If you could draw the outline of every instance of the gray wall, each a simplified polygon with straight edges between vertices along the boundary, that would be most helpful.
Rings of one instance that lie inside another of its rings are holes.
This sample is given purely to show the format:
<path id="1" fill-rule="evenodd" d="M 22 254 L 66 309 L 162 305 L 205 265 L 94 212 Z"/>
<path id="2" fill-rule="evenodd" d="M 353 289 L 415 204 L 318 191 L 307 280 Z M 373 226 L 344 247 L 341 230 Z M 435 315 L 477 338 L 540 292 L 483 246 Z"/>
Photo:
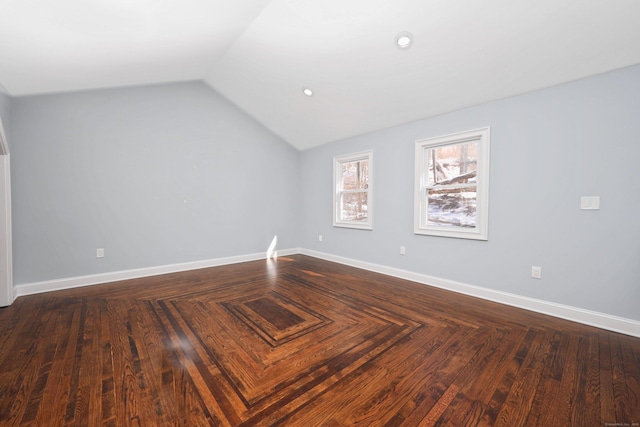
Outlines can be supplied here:
<path id="1" fill-rule="evenodd" d="M 640 65 L 629 68 L 349 139 L 303 152 L 300 165 L 304 230 L 301 247 L 549 301 L 640 320 L 640 192 L 637 187 L 640 164 Z M 489 238 L 487 242 L 413 235 L 414 146 L 415 140 L 481 127 L 491 125 L 491 169 Z M 332 228 L 332 157 L 367 149 L 374 149 L 374 231 Z M 601 211 L 583 211 L 579 210 L 580 196 L 601 196 Z M 530 279 L 531 265 L 542 266 L 542 280 Z M 407 255 L 399 255 L 400 245 L 406 246 Z M 324 242 L 318 242 L 318 234 L 323 234 Z"/>
<path id="2" fill-rule="evenodd" d="M 635 189 L 640 151 L 640 65 L 346 140 L 299 153 L 203 84 L 191 83 L 10 99 L 0 94 L 0 114 L 11 132 L 13 204 L 14 272 L 16 284 L 265 251 L 274 234 L 278 234 L 280 248 L 302 247 L 507 292 L 640 320 L 640 225 L 636 213 L 640 207 L 640 193 Z M 490 125 L 492 132 L 489 242 L 413 235 L 414 140 Z M 373 232 L 331 227 L 332 157 L 368 149 L 374 149 L 375 215 Z M 580 211 L 579 197 L 599 194 L 602 203 L 600 211 Z M 530 279 L 530 266 L 542 266 L 543 280 Z M 106 249 L 105 259 L 94 258 L 98 246 Z M 407 255 L 399 256 L 399 245 L 407 246 Z"/>
<path id="3" fill-rule="evenodd" d="M 16 284 L 262 252 L 266 251 L 274 235 L 278 235 L 280 249 L 298 246 L 298 152 L 202 83 L 189 83 L 15 98 L 12 103 L 12 154 L 14 275 Z M 96 259 L 95 252 L 98 247 L 105 248 L 106 258 Z"/>

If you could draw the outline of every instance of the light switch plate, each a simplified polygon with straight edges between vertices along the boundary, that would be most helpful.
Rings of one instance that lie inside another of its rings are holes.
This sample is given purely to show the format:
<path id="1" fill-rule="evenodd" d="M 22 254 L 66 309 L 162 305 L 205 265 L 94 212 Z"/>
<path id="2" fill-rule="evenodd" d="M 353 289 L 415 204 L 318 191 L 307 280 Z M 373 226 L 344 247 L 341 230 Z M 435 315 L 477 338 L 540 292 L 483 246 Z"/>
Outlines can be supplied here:
<path id="1" fill-rule="evenodd" d="M 531 273 L 531 277 L 537 279 L 541 279 L 541 267 L 537 266 L 532 266 Z"/>
<path id="2" fill-rule="evenodd" d="M 582 197 L 581 198 L 581 205 L 580 205 L 582 210 L 599 210 L 600 208 L 600 197 L 598 196 L 584 196 Z"/>

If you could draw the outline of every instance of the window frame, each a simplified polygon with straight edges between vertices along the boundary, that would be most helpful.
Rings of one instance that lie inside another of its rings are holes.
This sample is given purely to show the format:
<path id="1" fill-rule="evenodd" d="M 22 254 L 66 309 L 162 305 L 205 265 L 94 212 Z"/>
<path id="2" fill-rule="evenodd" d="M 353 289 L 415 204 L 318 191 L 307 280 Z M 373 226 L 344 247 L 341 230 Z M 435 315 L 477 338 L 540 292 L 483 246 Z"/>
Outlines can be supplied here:
<path id="1" fill-rule="evenodd" d="M 476 129 L 415 141 L 415 175 L 414 198 L 414 234 L 425 235 L 480 240 L 488 241 L 489 189 L 490 151 L 490 127 Z M 476 207 L 476 227 L 447 226 L 429 225 L 427 221 L 428 197 L 427 192 L 429 167 L 425 157 L 429 155 L 431 149 L 440 147 L 472 142 L 477 141 Z"/>
<path id="2" fill-rule="evenodd" d="M 372 230 L 373 226 L 373 150 L 337 156 L 333 157 L 333 175 L 334 179 L 333 204 L 333 226 L 338 227 L 359 229 Z M 368 176 L 367 180 L 368 186 L 366 190 L 343 190 L 343 185 L 342 164 L 353 162 L 368 160 Z M 367 221 L 346 220 L 341 219 L 342 205 L 342 195 L 345 193 L 367 193 Z"/>

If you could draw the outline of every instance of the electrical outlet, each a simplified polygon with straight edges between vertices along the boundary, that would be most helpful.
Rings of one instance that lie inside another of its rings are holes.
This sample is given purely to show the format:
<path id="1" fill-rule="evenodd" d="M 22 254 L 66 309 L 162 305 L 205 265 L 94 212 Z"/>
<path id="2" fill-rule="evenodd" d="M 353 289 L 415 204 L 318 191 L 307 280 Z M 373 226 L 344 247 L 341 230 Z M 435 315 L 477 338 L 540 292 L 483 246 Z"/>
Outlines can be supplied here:
<path id="1" fill-rule="evenodd" d="M 531 271 L 531 277 L 537 279 L 541 279 L 541 267 L 537 266 L 532 266 Z"/>
<path id="2" fill-rule="evenodd" d="M 105 252 L 104 248 L 97 248 L 96 251 L 96 258 L 104 258 L 105 254 Z"/>
<path id="3" fill-rule="evenodd" d="M 404 255 L 406 254 L 406 250 L 405 246 L 400 246 L 400 255 Z"/>
<path id="4" fill-rule="evenodd" d="M 324 241 L 323 240 L 323 236 L 320 234 L 319 233 L 318 240 L 320 242 Z"/>

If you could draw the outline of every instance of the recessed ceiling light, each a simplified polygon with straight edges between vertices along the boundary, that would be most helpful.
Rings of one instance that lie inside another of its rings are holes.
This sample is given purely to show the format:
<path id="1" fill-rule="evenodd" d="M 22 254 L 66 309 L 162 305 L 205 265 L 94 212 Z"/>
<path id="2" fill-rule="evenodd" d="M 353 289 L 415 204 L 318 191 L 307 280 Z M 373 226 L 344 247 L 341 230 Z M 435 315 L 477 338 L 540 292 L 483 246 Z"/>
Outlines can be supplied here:
<path id="1" fill-rule="evenodd" d="M 395 42 L 396 46 L 400 49 L 408 49 L 413 43 L 413 38 L 412 34 L 406 31 L 405 31 L 398 33 L 395 38 Z"/>
<path id="2" fill-rule="evenodd" d="M 309 88 L 307 87 L 303 87 L 302 90 L 303 94 L 309 97 L 313 96 L 314 92 Z"/>

